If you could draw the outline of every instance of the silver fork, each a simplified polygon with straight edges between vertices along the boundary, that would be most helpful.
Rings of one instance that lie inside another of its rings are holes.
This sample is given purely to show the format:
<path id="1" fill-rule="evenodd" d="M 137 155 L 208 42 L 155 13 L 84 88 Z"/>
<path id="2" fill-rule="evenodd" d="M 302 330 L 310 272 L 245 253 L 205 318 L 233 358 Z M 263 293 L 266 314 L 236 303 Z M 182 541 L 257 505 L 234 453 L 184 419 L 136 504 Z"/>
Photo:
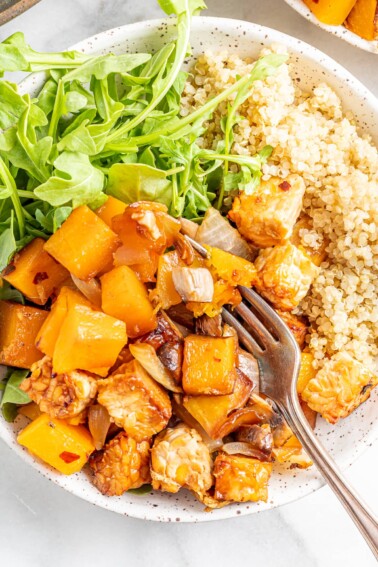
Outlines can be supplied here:
<path id="1" fill-rule="evenodd" d="M 235 328 L 241 341 L 247 349 L 258 360 L 260 371 L 260 391 L 276 403 L 290 427 L 293 431 L 327 483 L 339 499 L 359 529 L 378 560 L 378 521 L 354 490 L 343 477 L 336 464 L 317 438 L 310 426 L 300 406 L 296 388 L 301 356 L 300 350 L 294 337 L 286 325 L 268 303 L 254 291 L 239 285 L 239 289 L 244 301 L 233 310 L 246 325 L 248 329 L 225 307 L 222 313 L 223 320 Z M 207 250 L 193 240 L 187 237 L 195 249 L 203 256 L 207 256 Z"/>

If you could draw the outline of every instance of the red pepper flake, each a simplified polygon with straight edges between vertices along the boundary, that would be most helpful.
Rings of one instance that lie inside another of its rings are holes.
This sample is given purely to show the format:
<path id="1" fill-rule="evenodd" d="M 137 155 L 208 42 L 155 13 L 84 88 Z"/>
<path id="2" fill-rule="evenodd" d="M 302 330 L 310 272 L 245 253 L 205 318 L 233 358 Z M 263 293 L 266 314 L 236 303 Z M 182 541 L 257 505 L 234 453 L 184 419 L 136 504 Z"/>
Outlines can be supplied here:
<path id="1" fill-rule="evenodd" d="M 79 459 L 80 459 L 80 455 L 75 454 L 70 452 L 64 451 L 59 456 L 65 463 L 69 464 Z"/>
<path id="2" fill-rule="evenodd" d="M 290 190 L 291 186 L 290 182 L 284 181 L 283 182 L 279 184 L 279 188 L 284 191 L 286 191 Z"/>
<path id="3" fill-rule="evenodd" d="M 217 362 L 221 362 L 221 359 L 219 358 L 214 357 L 214 361 Z"/>
<path id="4" fill-rule="evenodd" d="M 49 278 L 48 274 L 45 272 L 37 272 L 33 280 L 33 284 L 36 285 Z"/>

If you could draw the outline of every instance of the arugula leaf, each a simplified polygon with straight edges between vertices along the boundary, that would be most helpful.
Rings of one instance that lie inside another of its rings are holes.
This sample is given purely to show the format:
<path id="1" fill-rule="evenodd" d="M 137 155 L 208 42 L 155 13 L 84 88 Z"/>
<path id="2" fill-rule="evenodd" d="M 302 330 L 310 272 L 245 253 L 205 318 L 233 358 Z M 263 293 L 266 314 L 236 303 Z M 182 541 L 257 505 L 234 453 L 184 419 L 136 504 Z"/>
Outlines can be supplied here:
<path id="1" fill-rule="evenodd" d="M 62 224 L 68 217 L 72 211 L 72 207 L 66 206 L 52 208 L 46 215 L 39 209 L 36 210 L 35 215 L 36 219 L 42 227 L 49 233 L 55 233 Z"/>
<path id="2" fill-rule="evenodd" d="M 129 489 L 128 492 L 129 493 L 130 493 L 142 496 L 147 494 L 151 493 L 152 489 L 152 488 L 151 484 L 145 484 L 141 486 L 141 487 L 133 489 Z"/>
<path id="3" fill-rule="evenodd" d="M 77 67 L 87 61 L 90 57 L 79 52 L 74 51 L 70 51 L 59 53 L 39 53 L 33 50 L 25 41 L 24 34 L 20 32 L 16 32 L 5 40 L 0 45 L 0 69 L 2 72 L 7 71 L 24 71 L 31 72 L 61 68 L 65 69 Z"/>
<path id="4" fill-rule="evenodd" d="M 3 279 L 0 289 L 0 300 L 4 300 L 17 302 L 18 303 L 25 304 L 25 300 L 21 292 L 12 287 L 9 283 L 4 280 Z"/>
<path id="5" fill-rule="evenodd" d="M 9 422 L 13 422 L 17 414 L 17 407 L 20 405 L 24 405 L 30 403 L 31 401 L 27 393 L 23 392 L 19 387 L 22 382 L 27 376 L 29 374 L 29 370 L 16 369 L 18 370 L 11 370 L 6 382 L 5 388 L 0 403 L 0 408 L 2 411 L 4 419 Z"/>
<path id="6" fill-rule="evenodd" d="M 13 229 L 11 227 L 4 230 L 0 235 L 0 271 L 2 271 L 8 264 L 17 249 L 17 244 L 14 236 Z"/>
<path id="7" fill-rule="evenodd" d="M 173 15 L 171 14 L 179 15 L 183 13 L 187 10 L 190 10 L 191 14 L 197 15 L 202 10 L 207 8 L 206 4 L 201 0 L 158 0 L 160 6 L 167 15 Z"/>
<path id="8" fill-rule="evenodd" d="M 20 94 L 17 91 L 17 86 L 7 81 L 0 81 L 0 128 L 5 129 L 9 128 L 17 123 L 27 106 L 27 104 Z"/>
<path id="9" fill-rule="evenodd" d="M 74 208 L 83 204 L 90 204 L 99 198 L 102 192 L 104 184 L 104 174 L 98 169 L 91 164 L 87 155 L 75 152 L 64 151 L 54 162 L 54 166 L 55 170 L 52 176 L 43 184 L 38 186 L 34 192 L 37 197 L 55 207 L 59 207 L 66 204 L 71 203 Z"/>
<path id="10" fill-rule="evenodd" d="M 163 72 L 164 68 L 160 70 L 152 86 L 153 90 L 151 99 L 147 106 L 135 117 L 121 126 L 108 136 L 108 141 L 113 142 L 124 137 L 127 133 L 131 131 L 148 117 L 152 110 L 154 110 L 164 98 L 174 83 L 179 73 L 186 56 L 188 48 L 190 36 L 190 23 L 192 14 L 207 6 L 199 0 L 158 0 L 161 6 L 168 14 L 173 13 L 178 16 L 177 25 L 177 38 L 172 65 L 168 72 L 164 76 Z"/>
<path id="11" fill-rule="evenodd" d="M 66 74 L 62 79 L 65 82 L 76 80 L 86 83 L 93 76 L 99 80 L 107 78 L 112 73 L 127 73 L 145 63 L 152 58 L 150 54 L 141 54 L 125 54 L 117 56 L 112 54 L 105 55 L 92 58 L 75 69 Z"/>
<path id="12" fill-rule="evenodd" d="M 150 200 L 162 203 L 169 206 L 172 196 L 172 189 L 171 182 L 167 177 L 167 172 L 158 169 L 142 163 L 137 164 L 126 163 L 122 164 L 113 164 L 109 171 L 109 181 L 106 189 L 107 193 L 119 199 L 128 204 L 141 200 Z"/>

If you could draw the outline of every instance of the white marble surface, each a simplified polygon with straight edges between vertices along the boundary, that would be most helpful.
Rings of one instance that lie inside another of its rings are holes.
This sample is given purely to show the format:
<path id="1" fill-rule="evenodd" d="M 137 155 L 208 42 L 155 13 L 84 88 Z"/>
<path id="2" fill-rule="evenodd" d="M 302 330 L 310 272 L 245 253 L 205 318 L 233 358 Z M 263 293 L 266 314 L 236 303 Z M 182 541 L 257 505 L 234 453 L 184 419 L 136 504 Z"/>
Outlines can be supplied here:
<path id="1" fill-rule="evenodd" d="M 12 564 L 16 567 L 64 567 L 79 567 L 108 565 L 142 567 L 204 567 L 212 563 L 222 567 L 241 564 L 269 567 L 284 567 L 297 564 L 301 567 L 373 567 L 376 563 L 356 530 L 327 487 L 302 500 L 280 509 L 249 517 L 197 525 L 154 524 L 121 517 L 92 506 L 64 492 L 44 479 L 15 456 L 0 441 L 0 565 Z M 92 34 L 121 24 L 161 16 L 156 0 L 43 0 L 28 12 L 0 28 L 0 40 L 21 29 L 36 49 L 62 49 Z M 208 0 L 208 14 L 249 20 L 275 28 L 300 38 L 322 49 L 345 66 L 378 95 L 378 57 L 355 49 L 305 21 L 281 0 Z M 378 492 L 376 486 L 376 473 L 378 462 L 376 451 L 370 450 L 348 472 L 348 476 L 372 507 L 378 511 Z"/>

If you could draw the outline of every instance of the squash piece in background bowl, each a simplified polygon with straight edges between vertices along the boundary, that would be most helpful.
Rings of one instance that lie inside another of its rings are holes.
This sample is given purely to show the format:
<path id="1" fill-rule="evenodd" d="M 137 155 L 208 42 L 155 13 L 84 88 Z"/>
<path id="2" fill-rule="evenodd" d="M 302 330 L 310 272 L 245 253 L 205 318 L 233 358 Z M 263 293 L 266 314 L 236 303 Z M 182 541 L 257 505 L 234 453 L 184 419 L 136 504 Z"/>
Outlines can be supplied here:
<path id="1" fill-rule="evenodd" d="M 319 20 L 321 22 L 329 25 L 333 25 L 337 26 L 343 24 L 356 2 L 356 0 L 304 0 L 304 2 Z"/>
<path id="2" fill-rule="evenodd" d="M 350 13 L 344 25 L 352 32 L 365 39 L 370 41 L 378 39 L 378 0 L 358 0 Z"/>

